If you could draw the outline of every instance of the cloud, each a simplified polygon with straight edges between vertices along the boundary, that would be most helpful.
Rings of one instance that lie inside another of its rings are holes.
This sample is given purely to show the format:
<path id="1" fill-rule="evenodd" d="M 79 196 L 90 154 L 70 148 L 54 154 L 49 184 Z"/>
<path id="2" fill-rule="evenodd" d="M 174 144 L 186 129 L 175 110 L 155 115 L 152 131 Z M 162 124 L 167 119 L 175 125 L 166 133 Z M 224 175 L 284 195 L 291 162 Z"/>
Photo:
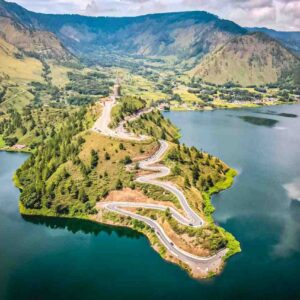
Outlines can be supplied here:
<path id="1" fill-rule="evenodd" d="M 99 16 L 132 16 L 150 13 L 179 11 L 202 10 L 214 13 L 222 18 L 229 19 L 243 26 L 260 27 L 268 27 L 280 30 L 296 30 L 300 31 L 300 0 L 200 0 L 75 0 L 14 0 L 29 9 L 36 11 L 52 13 L 78 13 L 86 15 Z"/>

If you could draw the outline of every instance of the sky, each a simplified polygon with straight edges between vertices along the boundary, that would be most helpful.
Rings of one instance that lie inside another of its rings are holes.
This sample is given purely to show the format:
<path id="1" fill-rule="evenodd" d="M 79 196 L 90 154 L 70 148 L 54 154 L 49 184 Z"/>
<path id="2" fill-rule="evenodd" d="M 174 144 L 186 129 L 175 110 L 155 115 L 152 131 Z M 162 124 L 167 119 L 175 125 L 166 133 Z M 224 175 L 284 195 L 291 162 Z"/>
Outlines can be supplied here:
<path id="1" fill-rule="evenodd" d="M 133 16 L 151 13 L 199 10 L 204 10 L 215 14 L 222 18 L 231 20 L 243 26 L 254 27 L 266 27 L 286 31 L 300 31 L 300 0 L 33 0 L 10 0 L 10 2 L 15 2 L 32 11 L 47 13 L 75 13 L 92 16 Z"/>

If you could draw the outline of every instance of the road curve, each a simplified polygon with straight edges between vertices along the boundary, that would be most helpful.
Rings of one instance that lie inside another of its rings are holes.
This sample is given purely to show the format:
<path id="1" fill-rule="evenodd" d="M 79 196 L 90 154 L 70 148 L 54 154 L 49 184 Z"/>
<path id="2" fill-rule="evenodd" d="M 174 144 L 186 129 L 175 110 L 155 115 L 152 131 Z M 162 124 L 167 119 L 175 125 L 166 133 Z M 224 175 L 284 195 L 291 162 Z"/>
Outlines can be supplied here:
<path id="1" fill-rule="evenodd" d="M 137 182 L 142 183 L 155 185 L 167 190 L 176 196 L 184 212 L 184 216 L 175 209 L 171 207 L 162 205 L 145 203 L 119 202 L 100 202 L 98 207 L 103 208 L 112 212 L 127 216 L 145 223 L 154 230 L 159 240 L 164 246 L 173 256 L 186 263 L 194 269 L 200 269 L 208 272 L 222 262 L 222 258 L 226 253 L 228 249 L 223 249 L 215 255 L 208 257 L 202 257 L 191 254 L 178 247 L 172 242 L 158 222 L 148 217 L 133 213 L 125 208 L 135 208 L 154 209 L 162 211 L 170 210 L 172 217 L 182 224 L 186 226 L 200 227 L 204 224 L 203 220 L 190 206 L 182 191 L 172 183 L 157 180 L 170 174 L 170 168 L 158 164 L 162 159 L 168 148 L 168 144 L 165 140 L 160 140 L 160 147 L 156 153 L 149 158 L 139 162 L 139 168 L 148 171 L 152 171 L 153 173 L 141 176 L 136 179 Z M 111 110 L 115 103 L 115 98 L 111 96 L 111 100 L 105 101 L 103 112 L 94 125 L 93 130 L 102 134 L 108 136 L 125 140 L 131 140 L 140 141 L 150 138 L 146 136 L 140 136 L 138 137 L 131 133 L 127 132 L 124 128 L 125 122 L 121 122 L 115 131 L 109 127 Z M 141 112 L 131 118 L 135 119 L 145 112 Z"/>
<path id="2" fill-rule="evenodd" d="M 111 123 L 111 112 L 112 108 L 116 105 L 116 97 L 111 95 L 110 99 L 107 100 L 103 102 L 103 110 L 102 114 L 95 123 L 92 129 L 94 131 L 110 137 L 126 140 L 139 141 L 141 141 L 149 139 L 149 137 L 141 135 L 142 136 L 137 136 L 134 134 L 127 131 L 124 127 L 125 123 L 128 121 L 132 121 L 137 118 L 141 115 L 150 111 L 149 109 L 144 111 L 144 110 L 139 112 L 128 120 L 120 122 L 119 126 L 115 129 L 113 129 L 109 128 L 109 124 Z"/>

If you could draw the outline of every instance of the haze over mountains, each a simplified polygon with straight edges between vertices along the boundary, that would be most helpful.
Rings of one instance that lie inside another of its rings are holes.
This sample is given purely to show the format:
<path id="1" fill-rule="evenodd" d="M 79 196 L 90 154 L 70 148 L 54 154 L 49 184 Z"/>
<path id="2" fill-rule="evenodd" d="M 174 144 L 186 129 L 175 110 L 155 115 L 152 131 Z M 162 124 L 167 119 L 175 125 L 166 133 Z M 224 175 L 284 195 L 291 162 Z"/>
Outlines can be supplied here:
<path id="1" fill-rule="evenodd" d="M 259 30 L 265 32 L 260 34 L 250 34 L 248 30 L 230 21 L 220 19 L 216 16 L 205 12 L 191 12 L 156 14 L 137 17 L 125 17 L 121 18 L 105 17 L 89 17 L 77 15 L 57 15 L 34 13 L 27 10 L 18 5 L 0 0 L 0 33 L 3 39 L 29 54 L 62 61 L 71 59 L 73 54 L 79 57 L 83 56 L 92 58 L 103 52 L 115 52 L 125 55 L 130 55 L 164 57 L 174 57 L 179 61 L 187 61 L 192 62 L 194 75 L 202 76 L 205 80 L 215 83 L 222 83 L 230 81 L 245 85 L 254 84 L 261 84 L 277 81 L 283 73 L 290 72 L 298 65 L 299 59 L 295 53 L 300 50 L 298 35 L 279 33 L 275 31 Z M 266 33 L 274 38 L 266 38 Z"/>

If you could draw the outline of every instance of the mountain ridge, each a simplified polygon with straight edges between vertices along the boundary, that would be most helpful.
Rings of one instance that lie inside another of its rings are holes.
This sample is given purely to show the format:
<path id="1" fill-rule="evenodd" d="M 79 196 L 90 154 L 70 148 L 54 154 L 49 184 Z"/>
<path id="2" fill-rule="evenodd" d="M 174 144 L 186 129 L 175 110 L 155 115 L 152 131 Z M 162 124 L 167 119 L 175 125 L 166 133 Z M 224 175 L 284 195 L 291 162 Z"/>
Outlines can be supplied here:
<path id="1" fill-rule="evenodd" d="M 55 33 L 70 51 L 79 54 L 103 47 L 128 53 L 144 55 L 161 55 L 165 56 L 172 55 L 183 57 L 197 56 L 201 57 L 219 45 L 225 42 L 236 35 L 245 34 L 246 30 L 231 21 L 223 20 L 212 14 L 198 11 L 155 14 L 151 14 L 137 17 L 90 17 L 78 15 L 61 15 L 34 13 L 22 8 L 16 4 L 2 2 L 2 7 L 9 15 L 14 16 L 19 20 L 21 20 L 30 28 L 49 31 Z"/>
<path id="2" fill-rule="evenodd" d="M 57 58 L 61 60 L 67 60 L 72 57 L 71 53 L 81 58 L 85 58 L 96 64 L 102 54 L 110 55 L 114 61 L 113 53 L 130 56 L 174 58 L 173 67 L 180 63 L 185 71 L 189 71 L 193 67 L 194 75 L 201 76 L 209 82 L 220 84 L 230 81 L 244 85 L 269 83 L 277 81 L 286 71 L 291 71 L 299 62 L 288 45 L 288 41 L 277 38 L 268 39 L 269 34 L 262 32 L 254 38 L 250 29 L 246 29 L 231 21 L 221 19 L 217 16 L 203 11 L 197 11 L 151 14 L 134 17 L 95 17 L 67 14 L 57 15 L 32 12 L 23 8 L 17 4 L 0 0 L 0 35 L 18 48 L 35 55 L 39 55 L 45 58 Z M 283 58 L 283 62 L 277 61 L 277 56 Z M 242 45 L 245 41 L 249 51 Z M 220 58 L 220 49 L 224 50 Z M 236 40 L 242 44 L 237 46 Z M 248 44 L 250 38 L 253 44 Z M 10 24 L 7 19 L 12 20 Z"/>
<path id="3" fill-rule="evenodd" d="M 272 29 L 271 29 L 264 27 L 254 27 L 252 28 L 245 28 L 249 31 L 252 32 L 256 31 L 258 32 L 262 32 L 268 35 L 277 40 L 292 51 L 299 56 L 300 56 L 300 31 L 279 31 Z"/>

